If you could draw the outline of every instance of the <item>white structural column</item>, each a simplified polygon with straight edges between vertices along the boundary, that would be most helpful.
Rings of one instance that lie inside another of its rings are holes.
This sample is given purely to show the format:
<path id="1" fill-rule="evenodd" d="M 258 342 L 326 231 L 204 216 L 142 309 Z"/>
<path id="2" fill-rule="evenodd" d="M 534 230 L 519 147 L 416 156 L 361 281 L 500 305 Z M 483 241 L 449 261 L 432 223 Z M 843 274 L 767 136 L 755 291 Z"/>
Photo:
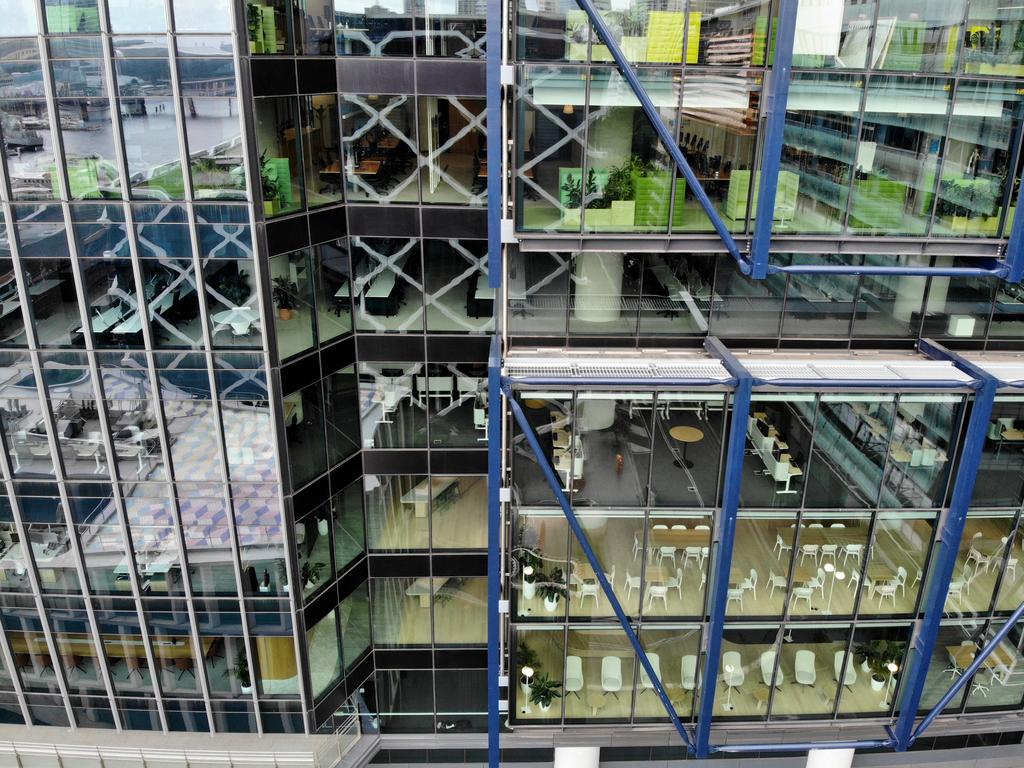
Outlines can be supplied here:
<path id="1" fill-rule="evenodd" d="M 620 318 L 622 303 L 623 253 L 581 253 L 575 258 L 574 303 L 574 315 L 577 320 L 596 323 L 613 323 Z"/>
<path id="2" fill-rule="evenodd" d="M 598 768 L 600 756 L 600 747 L 555 747 L 553 768 Z"/>
<path id="3" fill-rule="evenodd" d="M 812 749 L 808 753 L 806 768 L 849 768 L 852 766 L 855 750 L 851 749 Z"/>

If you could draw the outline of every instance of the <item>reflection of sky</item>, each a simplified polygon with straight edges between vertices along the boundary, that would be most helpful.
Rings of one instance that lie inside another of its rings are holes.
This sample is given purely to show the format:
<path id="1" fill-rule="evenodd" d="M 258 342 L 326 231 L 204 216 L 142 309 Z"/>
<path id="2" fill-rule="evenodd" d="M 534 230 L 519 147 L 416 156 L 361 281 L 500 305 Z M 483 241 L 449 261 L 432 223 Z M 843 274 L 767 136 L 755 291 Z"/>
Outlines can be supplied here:
<path id="1" fill-rule="evenodd" d="M 35 0 L 0 0 L 0 19 L 3 19 L 3 35 L 7 36 L 32 35 L 36 34 L 37 29 L 36 25 Z"/>

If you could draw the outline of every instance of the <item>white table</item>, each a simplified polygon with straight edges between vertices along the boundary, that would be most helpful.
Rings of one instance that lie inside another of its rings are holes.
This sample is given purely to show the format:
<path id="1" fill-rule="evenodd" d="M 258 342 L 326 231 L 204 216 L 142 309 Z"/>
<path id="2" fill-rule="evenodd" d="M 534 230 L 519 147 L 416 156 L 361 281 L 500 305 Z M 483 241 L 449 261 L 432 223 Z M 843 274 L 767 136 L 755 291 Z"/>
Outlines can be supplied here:
<path id="1" fill-rule="evenodd" d="M 230 327 L 235 335 L 246 335 L 252 326 L 258 322 L 259 316 L 255 309 L 247 306 L 241 306 L 217 313 L 211 316 L 216 326 L 215 331 Z"/>

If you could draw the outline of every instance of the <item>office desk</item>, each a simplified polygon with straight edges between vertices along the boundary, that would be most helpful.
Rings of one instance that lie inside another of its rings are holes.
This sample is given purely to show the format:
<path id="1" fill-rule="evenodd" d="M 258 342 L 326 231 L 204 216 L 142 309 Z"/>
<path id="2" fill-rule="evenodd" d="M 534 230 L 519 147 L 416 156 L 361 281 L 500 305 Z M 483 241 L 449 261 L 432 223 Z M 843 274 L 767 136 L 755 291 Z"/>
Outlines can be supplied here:
<path id="1" fill-rule="evenodd" d="M 444 502 L 452 493 L 457 497 L 458 491 L 457 479 L 449 478 L 439 478 L 435 477 L 421 482 L 401 497 L 402 504 L 413 504 L 415 517 L 426 518 L 430 502 Z"/>
<path id="2" fill-rule="evenodd" d="M 398 296 L 399 288 L 395 271 L 389 269 L 376 277 L 363 294 L 363 304 L 367 314 L 390 317 L 398 313 L 399 306 Z"/>
<path id="3" fill-rule="evenodd" d="M 493 313 L 496 290 L 488 286 L 488 278 L 486 274 L 480 273 L 477 277 L 475 283 L 471 283 L 467 293 L 466 310 L 467 316 L 476 318 L 485 317 L 490 317 Z"/>
<path id="4" fill-rule="evenodd" d="M 378 174 L 382 164 L 380 160 L 363 160 L 351 170 L 353 174 L 358 175 L 374 176 Z"/>
<path id="5" fill-rule="evenodd" d="M 215 322 L 214 333 L 230 326 L 234 335 L 247 335 L 253 325 L 257 323 L 259 318 L 258 312 L 252 307 L 242 306 L 213 314 L 211 318 Z"/>

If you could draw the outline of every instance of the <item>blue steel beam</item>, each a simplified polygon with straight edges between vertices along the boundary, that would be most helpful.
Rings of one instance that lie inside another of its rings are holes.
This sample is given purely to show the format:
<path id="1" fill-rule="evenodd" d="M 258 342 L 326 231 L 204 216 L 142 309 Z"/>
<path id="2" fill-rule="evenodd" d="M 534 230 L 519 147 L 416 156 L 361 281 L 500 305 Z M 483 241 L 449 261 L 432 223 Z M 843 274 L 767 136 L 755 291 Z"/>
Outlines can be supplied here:
<path id="1" fill-rule="evenodd" d="M 770 246 L 783 141 L 798 4 L 798 0 L 780 0 L 776 28 L 774 56 L 771 71 L 771 83 L 767 105 L 758 195 L 753 236 L 751 242 L 751 278 L 764 279 L 768 273 Z"/>
<path id="2" fill-rule="evenodd" d="M 608 49 L 623 76 L 633 91 L 648 119 L 697 199 L 729 253 L 737 262 L 742 273 L 746 275 L 751 271 L 750 261 L 740 252 L 737 244 L 709 198 L 699 180 L 685 158 L 675 138 L 665 124 L 629 62 L 616 42 L 613 34 L 590 0 L 577 0 L 578 5 L 585 11 L 602 42 Z"/>
<path id="3" fill-rule="evenodd" d="M 941 277 L 1006 277 L 1010 270 L 1008 263 L 996 262 L 992 268 L 972 267 L 950 267 L 946 268 L 922 266 L 916 267 L 884 266 L 811 265 L 792 265 L 788 266 L 768 265 L 767 274 L 787 273 L 794 274 L 868 275 L 928 276 Z"/>
<path id="4" fill-rule="evenodd" d="M 708 352 L 718 357 L 729 372 L 737 381 L 733 395 L 732 412 L 726 456 L 720 522 L 718 529 L 718 551 L 711 561 L 715 572 L 708 582 L 710 589 L 708 637 L 703 676 L 703 685 L 696 731 L 696 753 L 698 758 L 707 758 L 710 752 L 710 735 L 717 684 L 728 589 L 745 446 L 747 418 L 750 408 L 753 379 L 732 354 L 717 338 L 709 337 L 704 341 Z"/>
<path id="5" fill-rule="evenodd" d="M 502 164 L 503 150 L 501 68 L 503 56 L 502 0 L 487 0 L 486 63 L 486 123 L 488 139 L 486 153 L 488 168 L 487 186 L 488 204 L 488 286 L 494 289 L 500 288 L 503 265 L 501 242 L 502 198 L 502 183 L 504 176 Z"/>
<path id="6" fill-rule="evenodd" d="M 533 429 L 506 382 L 503 387 L 510 408 L 562 510 L 570 527 L 593 570 L 596 578 L 609 601 L 640 662 L 649 678 L 671 721 L 688 749 L 692 751 L 694 747 L 692 740 L 676 714 L 674 706 L 669 699 L 658 674 L 651 664 L 629 620 L 605 575 L 602 566 L 573 510 L 549 461 L 545 454 Z"/>
<path id="7" fill-rule="evenodd" d="M 1008 272 L 1005 279 L 1011 283 L 1019 283 L 1024 277 L 1024 215 L 1015 215 L 1010 230 L 1006 251 L 1005 260 L 1008 266 Z M 1022 194 L 1024 190 L 1024 183 L 1018 189 L 1015 205 L 1015 214 L 1021 212 Z"/>
<path id="8" fill-rule="evenodd" d="M 793 743 L 787 743 L 716 745 L 711 746 L 711 752 L 736 753 L 765 752 L 800 752 L 813 750 L 836 749 L 867 749 L 890 748 L 894 743 L 892 739 L 884 740 L 864 740 L 844 742 L 825 742 L 813 743 L 809 742 Z"/>
<path id="9" fill-rule="evenodd" d="M 1014 627 L 1024 614 L 1024 603 L 1022 603 L 1006 621 L 1005 625 L 991 638 L 976 656 L 973 661 L 956 680 L 947 692 L 925 716 L 909 738 L 908 747 L 913 744 L 963 688 L 990 655 Z"/>
<path id="10" fill-rule="evenodd" d="M 934 562 L 916 644 L 916 655 L 904 680 L 895 730 L 897 751 L 904 751 L 911 745 L 914 724 L 919 707 L 927 672 L 936 645 L 945 604 L 966 521 L 967 511 L 974 489 L 998 384 L 995 378 L 933 342 L 920 344 L 921 351 L 931 356 L 952 361 L 981 382 L 976 391 L 957 471 L 950 503 L 934 557 Z"/>
<path id="11" fill-rule="evenodd" d="M 488 587 L 488 621 L 487 626 L 488 648 L 488 758 L 489 768 L 500 768 L 500 717 L 499 706 L 500 696 L 499 677 L 501 665 L 500 647 L 499 643 L 501 622 L 499 611 L 501 584 L 500 544 L 501 539 L 500 514 L 502 419 L 500 380 L 500 345 L 499 336 L 492 336 L 488 364 L 488 417 L 487 426 L 488 454 L 488 526 L 487 531 L 488 553 L 487 569 Z"/>

